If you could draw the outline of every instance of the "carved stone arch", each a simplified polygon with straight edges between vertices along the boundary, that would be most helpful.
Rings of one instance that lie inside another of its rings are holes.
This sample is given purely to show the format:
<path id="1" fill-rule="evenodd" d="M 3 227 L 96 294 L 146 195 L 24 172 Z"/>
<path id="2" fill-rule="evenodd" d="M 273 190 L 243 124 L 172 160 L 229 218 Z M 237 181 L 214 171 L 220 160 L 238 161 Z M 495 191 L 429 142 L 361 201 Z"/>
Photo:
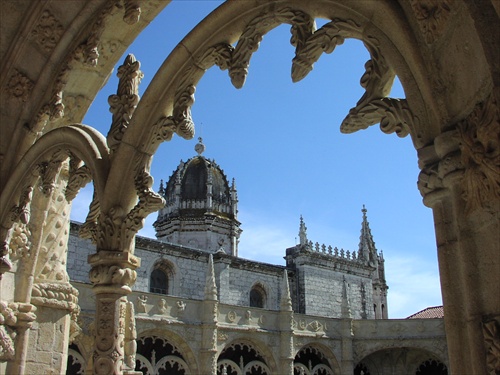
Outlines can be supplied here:
<path id="1" fill-rule="evenodd" d="M 244 359 L 243 369 L 252 362 L 255 361 L 263 363 L 272 375 L 277 372 L 277 365 L 272 351 L 268 345 L 254 337 L 250 338 L 242 335 L 234 338 L 231 342 L 227 343 L 219 353 L 217 361 L 218 365 L 218 371 L 220 370 L 219 363 L 225 360 L 229 360 L 233 361 L 241 366 L 239 357 L 235 359 L 227 356 L 228 351 L 232 351 L 232 357 L 239 351 L 245 350 L 245 353 L 249 353 L 247 358 Z"/>
<path id="2" fill-rule="evenodd" d="M 13 225 L 17 222 L 27 225 L 30 220 L 30 207 L 34 195 L 37 202 L 44 197 L 50 198 L 55 187 L 56 179 L 62 178 L 59 174 L 62 163 L 68 159 L 75 160 L 77 165 L 83 161 L 88 172 L 92 174 L 98 193 L 101 197 L 109 168 L 108 152 L 105 140 L 98 132 L 91 128 L 80 124 L 57 129 L 42 136 L 27 152 L 15 168 L 0 197 L 1 209 L 0 213 L 1 233 L 4 254 L 9 251 L 7 247 L 11 241 Z M 44 208 L 38 207 L 38 215 L 44 216 L 46 211 L 50 211 L 49 207 Z M 78 190 L 80 183 L 88 181 L 88 175 L 75 184 L 74 189 Z M 41 228 L 34 228 L 37 236 L 42 235 Z M 35 189 L 38 180 L 41 187 L 41 192 Z M 36 219 L 36 227 L 42 225 Z M 36 262 L 36 258 L 31 260 Z M 40 195 L 40 199 L 36 197 Z"/>
<path id="3" fill-rule="evenodd" d="M 148 2 L 137 8 L 138 16 L 134 17 L 130 6 L 125 7 L 121 5 L 122 1 L 97 0 L 89 2 L 78 3 L 71 6 L 60 3 L 28 3 L 15 8 L 18 13 L 24 7 L 21 24 L 15 35 L 10 35 L 8 49 L 3 57 L 2 76 L 2 90 L 8 86 L 15 72 L 28 72 L 26 79 L 31 82 L 26 94 L 31 105 L 22 105 L 26 100 L 17 100 L 21 105 L 8 104 L 15 110 L 12 116 L 16 121 L 5 163 L 2 167 L 2 179 L 10 166 L 13 166 L 35 141 L 38 133 L 45 133 L 58 127 L 81 121 L 93 100 L 111 72 L 115 64 L 132 41 L 167 4 L 163 2 Z M 37 64 L 32 62 L 31 56 L 35 56 L 42 61 Z M 25 132 L 28 125 L 31 133 Z M 63 12 L 66 17 L 59 17 Z"/>
<path id="4" fill-rule="evenodd" d="M 147 329 L 143 331 L 139 331 L 137 335 L 138 339 L 136 340 L 147 337 L 153 337 L 165 340 L 175 347 L 181 354 L 182 359 L 185 363 L 189 364 L 189 373 L 195 374 L 199 372 L 199 368 L 198 357 L 195 353 L 195 349 L 191 346 L 189 341 L 183 336 L 175 332 L 166 329 L 160 328 L 156 328 L 152 329 Z"/>
<path id="5" fill-rule="evenodd" d="M 371 46 L 372 60 L 387 60 L 391 69 L 399 75 L 404 86 L 414 89 L 406 100 L 386 98 L 388 82 L 392 79 L 387 69 L 378 71 L 373 63 L 369 65 L 361 83 L 369 92 L 348 116 L 356 123 L 360 120 L 364 126 L 344 127 L 350 131 L 359 129 L 382 120 L 384 131 L 405 133 L 410 123 L 417 119 L 424 126 L 436 125 L 434 110 L 436 103 L 425 103 L 423 97 L 430 97 L 431 89 L 424 84 L 417 84 L 416 80 L 427 82 L 428 75 L 421 63 L 414 35 L 401 18 L 401 10 L 396 3 L 382 2 L 376 7 L 368 7 L 362 2 L 352 4 L 352 9 L 333 3 L 321 2 L 321 6 L 316 6 L 316 1 L 307 2 L 298 6 L 294 1 L 277 3 L 271 2 L 256 5 L 245 2 L 226 2 L 217 9 L 217 15 L 210 15 L 204 20 L 181 42 L 182 48 L 176 49 L 169 56 L 158 71 L 139 104 L 123 138 L 124 147 L 119 147 L 116 154 L 118 161 L 112 168 L 106 194 L 109 198 L 103 211 L 119 206 L 126 213 L 135 203 L 132 198 L 135 194 L 132 179 L 142 170 L 148 172 L 151 158 L 161 142 L 170 140 L 175 132 L 187 138 L 193 137 L 194 125 L 190 113 L 194 100 L 195 86 L 209 67 L 215 65 L 229 70 L 239 64 L 236 60 L 238 45 L 232 48 L 231 44 L 246 36 L 254 28 L 258 28 L 259 17 L 274 19 L 270 24 L 276 26 L 283 22 L 281 13 L 285 12 L 328 18 L 335 14 L 333 30 L 339 30 L 338 43 L 345 37 L 356 37 Z M 295 34 L 292 39 L 298 51 L 302 50 L 311 36 L 310 22 L 298 22 L 294 19 Z M 250 53 L 257 48 L 260 34 L 257 30 L 241 43 Z M 430 133 L 427 129 L 415 132 L 414 141 L 416 145 L 426 144 Z M 386 18 L 392 19 L 391 27 L 386 26 Z"/>
<path id="6" fill-rule="evenodd" d="M 337 375 L 340 374 L 340 365 L 334 353 L 326 345 L 316 342 L 310 342 L 295 351 L 294 367 L 301 368 L 301 366 L 309 367 L 310 363 L 312 367 L 311 375 L 322 369 L 326 371 L 327 374 Z"/>
<path id="7" fill-rule="evenodd" d="M 7 183 L 2 193 L 0 200 L 2 209 L 0 219 L 3 222 L 8 214 L 5 210 L 13 205 L 19 198 L 24 186 L 32 186 L 37 176 L 33 172 L 37 169 L 37 165 L 49 160 L 57 152 L 66 152 L 66 150 L 71 150 L 67 156 L 73 155 L 84 162 L 92 172 L 98 195 L 102 196 L 104 192 L 104 187 L 109 169 L 108 149 L 104 138 L 99 132 L 92 128 L 81 124 L 73 124 L 73 125 L 56 129 L 44 135 L 30 148 L 19 162 Z"/>

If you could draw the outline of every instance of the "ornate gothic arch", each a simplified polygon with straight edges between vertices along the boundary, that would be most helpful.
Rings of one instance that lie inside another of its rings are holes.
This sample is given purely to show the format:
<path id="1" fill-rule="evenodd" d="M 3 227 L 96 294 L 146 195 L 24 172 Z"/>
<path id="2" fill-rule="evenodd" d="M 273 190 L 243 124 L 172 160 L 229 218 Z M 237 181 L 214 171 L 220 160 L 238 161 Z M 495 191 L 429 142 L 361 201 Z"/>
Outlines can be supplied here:
<path id="1" fill-rule="evenodd" d="M 142 338 L 152 337 L 157 338 L 164 341 L 169 343 L 180 353 L 180 357 L 185 363 L 189 364 L 189 373 L 195 373 L 200 372 L 198 360 L 195 354 L 194 349 L 190 345 L 186 339 L 175 332 L 163 329 L 149 329 L 138 333 L 139 340 Z M 161 359 L 157 358 L 157 362 Z"/>
<path id="2" fill-rule="evenodd" d="M 324 38 L 326 51 L 330 51 L 346 37 L 357 37 L 366 43 L 373 57 L 361 82 L 368 94 L 356 105 L 344 124 L 345 131 L 356 130 L 379 120 L 386 131 L 409 132 L 418 151 L 422 171 L 418 182 L 425 202 L 434 212 L 451 368 L 472 372 L 485 372 L 485 355 L 494 364 L 500 306 L 495 296 L 498 283 L 498 236 L 499 186 L 497 157 L 499 148 L 498 115 L 500 65 L 498 30 L 499 8 L 494 1 L 378 1 L 266 1 L 227 1 L 188 35 L 164 63 L 135 113 L 116 151 L 101 201 L 100 232 L 97 255 L 91 259 L 96 293 L 110 292 L 114 297 L 107 300 L 98 296 L 97 318 L 114 326 L 116 317 L 123 318 L 127 310 L 124 298 L 135 278 L 133 270 L 140 262 L 133 255 L 133 238 L 143 218 L 160 203 L 150 191 L 151 179 L 148 174 L 150 159 L 160 142 L 169 139 L 175 131 L 186 137 L 192 136 L 192 120 L 188 111 L 193 103 L 195 86 L 205 70 L 214 64 L 229 71 L 236 86 L 242 85 L 248 60 L 261 35 L 277 24 L 288 21 L 295 25 L 293 42 L 299 53 L 294 65 L 304 68 L 302 57 L 312 58 L 318 51 L 317 39 Z M 0 185 L 8 203 L 13 199 L 7 186 L 19 186 L 21 177 L 14 170 L 35 140 L 50 129 L 79 121 L 124 49 L 162 6 L 155 2 L 91 0 L 66 3 L 53 1 L 37 2 L 10 2 L 13 19 L 1 26 L 8 43 L 1 45 L 2 61 L 2 125 Z M 124 354 L 118 349 L 124 334 L 119 331 L 117 340 L 98 348 L 99 364 L 118 373 Z M 385 95 L 392 73 L 399 75 L 406 92 L 406 101 L 389 100 Z M 26 322 L 34 318 L 29 307 L 16 300 L 1 311 L 19 311 Z M 312 32 L 308 18 L 323 17 L 335 22 L 317 34 Z M 24 194 L 16 203 L 19 219 L 30 194 Z M 98 326 L 98 338 L 110 337 L 110 332 Z M 43 228 L 37 228 L 35 236 L 42 238 Z M 26 247 L 21 233 L 19 247 Z M 121 27 L 123 20 L 132 26 Z M 39 38 L 48 32 L 51 38 Z"/>
<path id="3" fill-rule="evenodd" d="M 310 343 L 298 349 L 295 354 L 294 365 L 294 370 L 301 374 L 304 373 L 304 375 L 308 374 L 312 375 L 317 374 L 336 375 L 341 373 L 339 363 L 334 353 L 329 348 L 322 344 L 318 343 Z"/>
<path id="4" fill-rule="evenodd" d="M 360 360 L 355 362 L 355 374 L 359 374 L 361 370 L 371 375 L 375 375 L 389 373 L 398 373 L 419 374 L 418 369 L 426 370 L 426 365 L 440 371 L 432 372 L 438 374 L 447 374 L 448 368 L 445 362 L 435 354 L 425 349 L 421 349 L 413 347 L 399 347 L 397 348 L 388 348 L 375 351 L 364 357 Z"/>
<path id="5" fill-rule="evenodd" d="M 266 375 L 276 373 L 276 365 L 272 353 L 266 345 L 253 338 L 251 339 L 243 337 L 237 338 L 224 346 L 217 359 L 217 373 L 220 374 L 228 373 L 240 375 L 251 373 Z"/>

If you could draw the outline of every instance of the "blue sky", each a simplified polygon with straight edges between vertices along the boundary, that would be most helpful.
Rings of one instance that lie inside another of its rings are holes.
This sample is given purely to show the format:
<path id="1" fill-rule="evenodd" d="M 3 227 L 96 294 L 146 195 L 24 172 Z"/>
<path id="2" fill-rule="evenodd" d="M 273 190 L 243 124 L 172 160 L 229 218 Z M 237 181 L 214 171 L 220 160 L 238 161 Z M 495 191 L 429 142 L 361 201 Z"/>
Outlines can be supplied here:
<path id="1" fill-rule="evenodd" d="M 300 214 L 304 217 L 310 240 L 353 251 L 358 248 L 362 217 L 361 208 L 365 203 L 373 236 L 378 250 L 383 250 L 386 261 L 386 276 L 389 287 L 388 300 L 389 318 L 403 318 L 426 307 L 441 304 L 432 211 L 424 206 L 416 185 L 418 172 L 416 152 L 409 137 L 403 138 L 382 133 L 377 125 L 353 134 L 340 134 L 340 123 L 364 92 L 358 82 L 364 72 L 364 64 L 370 57 L 360 41 L 348 40 L 329 55 L 323 55 L 306 78 L 298 83 L 292 84 L 290 73 L 294 49 L 290 44 L 290 26 L 282 25 L 264 36 L 259 49 L 252 58 L 245 86 L 238 91 L 231 84 L 227 72 L 214 67 L 208 71 L 197 86 L 192 114 L 196 125 L 196 137 L 189 142 L 174 135 L 173 140 L 162 144 L 153 160 L 152 171 L 157 191 L 160 179 L 167 180 L 180 162 L 195 155 L 194 148 L 198 136 L 202 136 L 206 147 L 205 156 L 214 159 L 224 170 L 229 180 L 235 177 L 239 199 L 239 217 L 243 231 L 239 247 L 239 256 L 275 264 L 284 264 L 285 249 L 296 244 Z M 176 45 L 196 24 L 222 1 L 178 1 L 171 2 L 136 40 L 119 61 L 118 67 L 128 53 L 133 53 L 140 62 L 145 76 L 140 87 L 141 95 L 161 64 Z M 117 91 L 116 70 L 98 95 L 83 122 L 107 134 L 111 121 L 107 98 Z M 93 189 L 88 185 L 73 202 L 72 216 L 73 220 L 84 221 Z M 140 234 L 154 238 L 153 224 L 157 214 L 151 214 Z M 394 97 L 406 97 L 398 80 L 390 94 Z"/>

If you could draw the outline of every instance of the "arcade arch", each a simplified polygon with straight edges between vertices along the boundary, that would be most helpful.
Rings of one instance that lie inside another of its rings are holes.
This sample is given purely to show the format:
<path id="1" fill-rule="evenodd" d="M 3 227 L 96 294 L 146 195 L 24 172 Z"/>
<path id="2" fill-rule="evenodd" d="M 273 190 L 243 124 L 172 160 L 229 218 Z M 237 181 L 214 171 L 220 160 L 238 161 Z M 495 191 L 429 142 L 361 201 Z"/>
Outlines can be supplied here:
<path id="1" fill-rule="evenodd" d="M 227 344 L 218 356 L 217 363 L 217 374 L 220 375 L 224 374 L 231 375 L 245 375 L 249 374 L 256 375 L 269 375 L 275 373 L 275 367 L 272 355 L 268 350 L 262 351 L 262 345 L 258 345 L 246 339 L 236 340 L 231 343 Z"/>
<path id="2" fill-rule="evenodd" d="M 312 343 L 305 346 L 300 349 L 295 356 L 294 361 L 294 375 L 335 375 L 340 374 L 340 369 L 337 361 L 333 353 L 327 348 L 320 344 L 316 344 Z"/>
<path id="3" fill-rule="evenodd" d="M 426 350 L 417 348 L 405 348 L 395 348 L 379 350 L 368 355 L 356 364 L 354 371 L 354 375 L 400 374 L 398 373 L 422 375 L 427 374 L 444 375 L 448 375 L 448 369 L 445 363 L 434 354 Z"/>

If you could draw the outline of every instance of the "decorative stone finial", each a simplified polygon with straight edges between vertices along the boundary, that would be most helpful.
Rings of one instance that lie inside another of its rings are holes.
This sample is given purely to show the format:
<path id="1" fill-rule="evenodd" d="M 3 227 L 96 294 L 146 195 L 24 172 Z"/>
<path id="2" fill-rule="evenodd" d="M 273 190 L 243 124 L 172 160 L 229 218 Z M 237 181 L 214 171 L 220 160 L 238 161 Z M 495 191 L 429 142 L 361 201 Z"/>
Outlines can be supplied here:
<path id="1" fill-rule="evenodd" d="M 202 141 L 202 137 L 200 137 L 198 138 L 198 142 L 195 146 L 195 150 L 198 154 L 200 157 L 202 154 L 205 150 L 205 146 Z"/>
<path id="2" fill-rule="evenodd" d="M 358 258 L 366 261 L 373 262 L 377 256 L 377 252 L 374 240 L 373 239 L 367 218 L 367 210 L 364 204 L 362 210 L 363 215 L 361 232 L 360 239 L 358 254 Z"/>
<path id="3" fill-rule="evenodd" d="M 302 215 L 300 217 L 299 236 L 300 241 L 300 245 L 307 245 L 308 241 L 307 240 L 307 235 L 306 230 L 307 232 L 307 228 L 305 225 Z"/>

